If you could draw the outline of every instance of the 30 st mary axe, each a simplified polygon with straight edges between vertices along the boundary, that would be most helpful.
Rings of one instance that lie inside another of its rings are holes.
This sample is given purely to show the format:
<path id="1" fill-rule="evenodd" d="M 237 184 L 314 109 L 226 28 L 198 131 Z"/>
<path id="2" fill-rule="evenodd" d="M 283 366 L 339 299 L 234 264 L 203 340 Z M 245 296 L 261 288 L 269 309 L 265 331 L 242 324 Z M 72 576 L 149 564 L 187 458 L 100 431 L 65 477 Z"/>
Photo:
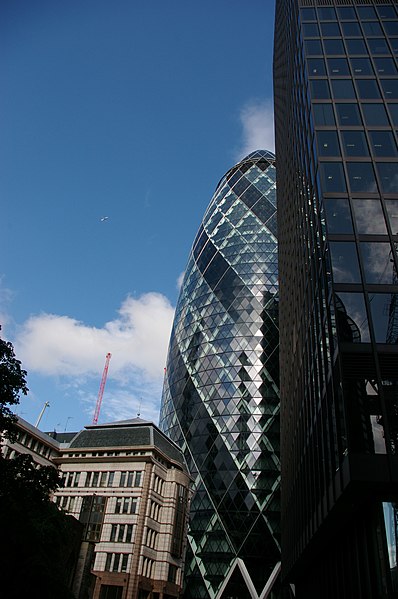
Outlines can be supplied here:
<path id="1" fill-rule="evenodd" d="M 282 575 L 296 585 L 296 598 L 398 597 L 397 561 L 398 483 L 398 304 L 397 252 L 398 242 L 398 158 L 397 141 L 398 115 L 398 3 L 386 0 L 277 0 L 274 57 L 274 78 L 277 170 L 280 314 L 282 506 Z"/>
<path id="2" fill-rule="evenodd" d="M 274 155 L 266 151 L 256 151 L 246 157 L 227 172 L 218 185 L 204 217 L 191 251 L 177 306 L 170 343 L 162 402 L 160 425 L 182 448 L 195 485 L 195 492 L 191 504 L 184 598 L 259 597 L 268 580 L 276 574 L 279 560 L 280 506 L 278 330 L 276 196 Z"/>

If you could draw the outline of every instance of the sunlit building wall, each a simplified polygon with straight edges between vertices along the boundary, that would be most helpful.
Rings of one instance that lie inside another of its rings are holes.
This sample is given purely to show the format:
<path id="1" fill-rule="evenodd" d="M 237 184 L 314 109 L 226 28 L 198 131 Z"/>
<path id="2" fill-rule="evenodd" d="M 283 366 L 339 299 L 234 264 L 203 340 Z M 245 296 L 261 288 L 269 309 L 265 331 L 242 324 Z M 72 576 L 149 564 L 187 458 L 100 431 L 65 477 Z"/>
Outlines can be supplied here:
<path id="1" fill-rule="evenodd" d="M 256 151 L 231 168 L 219 183 L 201 224 L 190 254 L 178 303 L 170 342 L 162 401 L 160 426 L 182 449 L 190 472 L 194 479 L 194 494 L 191 503 L 184 594 L 185 598 L 258 597 L 269 580 L 270 586 L 278 571 L 280 523 L 279 404 L 276 193 L 275 184 L 275 156 L 268 151 Z"/>
<path id="2" fill-rule="evenodd" d="M 398 118 L 398 3 L 384 0 L 276 0 L 274 73 L 278 199 L 281 383 L 282 539 L 282 575 L 296 584 L 296 597 L 345 597 L 368 598 L 397 596 L 398 371 L 397 253 L 398 231 L 398 159 L 397 138 Z"/>

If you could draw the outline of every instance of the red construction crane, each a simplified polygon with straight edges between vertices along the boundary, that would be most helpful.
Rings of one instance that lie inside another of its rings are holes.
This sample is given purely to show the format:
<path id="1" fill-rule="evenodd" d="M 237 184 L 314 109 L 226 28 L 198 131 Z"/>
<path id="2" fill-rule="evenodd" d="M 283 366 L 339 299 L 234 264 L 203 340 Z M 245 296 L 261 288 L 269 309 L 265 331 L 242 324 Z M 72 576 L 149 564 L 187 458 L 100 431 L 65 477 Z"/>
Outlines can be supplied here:
<path id="1" fill-rule="evenodd" d="M 93 425 L 97 424 L 100 411 L 101 407 L 102 399 L 106 382 L 108 372 L 110 357 L 111 359 L 111 353 L 106 353 L 106 359 L 102 377 L 99 390 L 95 411 L 92 423 Z"/>

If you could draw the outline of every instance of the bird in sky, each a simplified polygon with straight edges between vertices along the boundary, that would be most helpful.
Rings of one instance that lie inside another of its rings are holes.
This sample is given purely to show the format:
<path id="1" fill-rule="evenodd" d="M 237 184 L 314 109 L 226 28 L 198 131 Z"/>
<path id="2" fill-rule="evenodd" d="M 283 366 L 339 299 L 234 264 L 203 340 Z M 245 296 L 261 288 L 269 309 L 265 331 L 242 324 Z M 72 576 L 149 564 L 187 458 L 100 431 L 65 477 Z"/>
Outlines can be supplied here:
<path id="1" fill-rule="evenodd" d="M 108 216 L 104 216 L 102 217 L 101 217 L 100 221 L 103 222 L 109 219 L 109 218 Z"/>

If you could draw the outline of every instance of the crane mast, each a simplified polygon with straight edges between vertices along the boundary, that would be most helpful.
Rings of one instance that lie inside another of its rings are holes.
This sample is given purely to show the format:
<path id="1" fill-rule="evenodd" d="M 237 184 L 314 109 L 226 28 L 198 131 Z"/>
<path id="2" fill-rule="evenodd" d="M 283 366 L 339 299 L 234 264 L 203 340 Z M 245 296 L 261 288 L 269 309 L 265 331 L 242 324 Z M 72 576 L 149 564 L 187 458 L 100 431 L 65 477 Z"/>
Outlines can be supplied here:
<path id="1" fill-rule="evenodd" d="M 98 423 L 98 419 L 101 407 L 102 400 L 105 386 L 108 372 L 110 357 L 111 359 L 111 353 L 106 353 L 106 359 L 104 368 L 101 381 L 97 399 L 96 406 L 93 418 L 92 424 L 95 425 Z"/>

